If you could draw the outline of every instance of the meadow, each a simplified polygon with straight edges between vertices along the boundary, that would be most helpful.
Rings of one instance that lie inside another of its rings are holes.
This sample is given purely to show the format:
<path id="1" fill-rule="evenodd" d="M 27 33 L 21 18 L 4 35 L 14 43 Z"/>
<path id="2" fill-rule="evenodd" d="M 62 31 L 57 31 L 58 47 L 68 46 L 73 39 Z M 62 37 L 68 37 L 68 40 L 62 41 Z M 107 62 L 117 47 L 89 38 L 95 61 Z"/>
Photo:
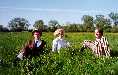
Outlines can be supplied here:
<path id="1" fill-rule="evenodd" d="M 0 75 L 118 75 L 118 33 L 105 33 L 104 36 L 106 36 L 112 49 L 111 53 L 111 57 L 105 57 L 103 56 L 99 57 L 95 57 L 92 53 L 90 49 L 85 49 L 84 52 L 80 52 L 80 47 L 81 49 L 83 40 L 87 39 L 88 40 L 95 40 L 94 35 L 94 33 L 82 33 L 78 32 L 74 33 L 66 33 L 65 35 L 65 39 L 69 41 L 71 45 L 71 47 L 65 49 L 61 49 L 59 53 L 53 53 L 51 50 L 51 46 L 53 38 L 53 33 L 48 33 L 44 32 L 41 38 L 45 40 L 47 44 L 45 49 L 42 55 L 36 57 L 31 59 L 28 58 L 18 62 L 17 66 L 13 66 L 12 63 L 14 59 L 20 50 L 27 40 L 31 39 L 31 35 L 32 36 L 30 32 L 11 32 L 7 33 L 3 32 L 0 32 Z"/>

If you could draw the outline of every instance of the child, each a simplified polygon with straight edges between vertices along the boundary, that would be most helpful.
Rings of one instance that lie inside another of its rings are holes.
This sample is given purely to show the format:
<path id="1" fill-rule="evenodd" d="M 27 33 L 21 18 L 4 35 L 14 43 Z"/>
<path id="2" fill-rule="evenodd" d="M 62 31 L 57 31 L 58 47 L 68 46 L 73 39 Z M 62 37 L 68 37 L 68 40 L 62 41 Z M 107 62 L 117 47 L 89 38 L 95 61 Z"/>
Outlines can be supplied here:
<path id="1" fill-rule="evenodd" d="M 19 53 L 15 59 L 13 63 L 16 63 L 16 61 L 21 60 L 23 60 L 24 56 L 26 58 L 30 56 L 32 57 L 33 56 L 39 56 L 43 51 L 44 47 L 46 43 L 44 40 L 41 40 L 42 33 L 43 32 L 39 30 L 35 30 L 32 32 L 32 36 L 35 38 L 33 40 L 29 40 L 22 49 Z"/>
<path id="2" fill-rule="evenodd" d="M 56 37 L 53 41 L 52 47 L 52 51 L 58 51 L 59 53 L 60 48 L 64 48 L 69 47 L 69 42 L 68 42 L 65 40 L 64 40 L 63 36 L 64 38 L 64 29 L 60 28 L 61 29 L 57 29 L 54 33 L 55 38 Z"/>
<path id="3" fill-rule="evenodd" d="M 85 40 L 83 44 L 83 45 L 86 49 L 87 47 L 91 49 L 92 49 L 93 53 L 97 56 L 105 55 L 106 56 L 110 56 L 110 50 L 109 45 L 107 40 L 103 35 L 103 30 L 98 28 L 95 29 L 95 34 L 96 40 L 95 41 L 91 41 Z"/>

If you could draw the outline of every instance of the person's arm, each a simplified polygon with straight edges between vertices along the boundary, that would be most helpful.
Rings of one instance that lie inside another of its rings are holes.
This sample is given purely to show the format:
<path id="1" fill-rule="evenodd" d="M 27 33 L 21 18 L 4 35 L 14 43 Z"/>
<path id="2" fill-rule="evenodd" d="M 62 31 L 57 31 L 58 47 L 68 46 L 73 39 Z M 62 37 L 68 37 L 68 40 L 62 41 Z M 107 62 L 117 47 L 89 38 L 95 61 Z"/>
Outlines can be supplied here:
<path id="1" fill-rule="evenodd" d="M 25 45 L 23 45 L 20 51 L 21 52 L 19 53 L 24 52 L 25 49 L 28 45 L 28 43 L 25 43 Z"/>
<path id="2" fill-rule="evenodd" d="M 20 51 L 20 52 L 24 52 L 27 47 L 32 48 L 33 47 L 32 40 L 29 40 L 29 41 L 24 44 L 26 45 L 23 45 Z"/>
<path id="3" fill-rule="evenodd" d="M 105 56 L 110 56 L 110 50 L 107 38 L 104 37 L 102 40 L 104 40 L 101 42 L 103 42 L 102 46 L 105 52 Z"/>
<path id="4" fill-rule="evenodd" d="M 96 46 L 95 43 L 95 41 L 88 40 L 84 40 L 83 45 L 83 47 L 81 49 L 82 52 L 85 48 L 87 48 L 91 49 L 94 54 Z"/>
<path id="5" fill-rule="evenodd" d="M 24 56 L 24 55 L 26 51 L 26 47 L 28 47 L 28 43 L 25 43 L 25 44 L 22 48 L 17 56 L 17 58 L 21 59 L 22 61 Z"/>
<path id="6" fill-rule="evenodd" d="M 57 44 L 56 40 L 53 40 L 52 45 L 52 51 L 56 51 L 57 49 Z"/>
<path id="7" fill-rule="evenodd" d="M 83 46 L 88 48 L 92 48 L 92 47 L 94 44 L 94 42 L 90 40 L 84 40 L 83 45 Z"/>

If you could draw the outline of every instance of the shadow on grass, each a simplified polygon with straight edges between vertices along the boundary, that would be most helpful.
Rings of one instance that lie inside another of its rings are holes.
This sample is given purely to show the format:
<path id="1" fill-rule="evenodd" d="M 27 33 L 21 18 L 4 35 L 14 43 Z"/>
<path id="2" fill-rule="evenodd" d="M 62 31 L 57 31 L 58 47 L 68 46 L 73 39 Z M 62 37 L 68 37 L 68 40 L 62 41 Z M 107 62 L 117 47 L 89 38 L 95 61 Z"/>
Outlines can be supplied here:
<path id="1" fill-rule="evenodd" d="M 112 50 L 111 52 L 111 56 L 114 57 L 118 57 L 118 51 L 116 50 Z"/>

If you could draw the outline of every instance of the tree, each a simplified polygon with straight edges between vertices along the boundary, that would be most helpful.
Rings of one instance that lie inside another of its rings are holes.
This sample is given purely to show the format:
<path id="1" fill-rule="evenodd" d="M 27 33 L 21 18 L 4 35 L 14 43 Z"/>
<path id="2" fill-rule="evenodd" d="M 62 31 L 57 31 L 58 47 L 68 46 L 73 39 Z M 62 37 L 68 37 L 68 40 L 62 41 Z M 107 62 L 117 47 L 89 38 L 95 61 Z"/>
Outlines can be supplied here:
<path id="1" fill-rule="evenodd" d="M 74 23 L 75 24 L 70 24 L 66 26 L 65 27 L 66 31 L 73 32 L 78 32 L 79 30 L 79 25 Z"/>
<path id="2" fill-rule="evenodd" d="M 109 15 L 109 16 L 111 19 L 113 23 L 112 32 L 118 32 L 118 13 L 111 12 Z"/>
<path id="3" fill-rule="evenodd" d="M 3 30 L 1 31 L 5 32 L 9 32 L 9 29 L 7 27 L 3 27 Z"/>
<path id="4" fill-rule="evenodd" d="M 79 29 L 77 29 L 81 32 L 84 32 L 84 28 L 83 24 L 79 24 Z"/>
<path id="5" fill-rule="evenodd" d="M 35 21 L 35 24 L 33 26 L 38 29 L 44 30 L 44 24 L 43 20 L 42 20 Z"/>
<path id="6" fill-rule="evenodd" d="M 111 27 L 111 20 L 107 18 L 106 19 L 104 15 L 96 15 L 96 20 L 95 18 L 94 22 L 96 26 L 97 27 L 102 28 L 106 31 L 109 31 L 110 33 L 111 29 L 110 31 Z"/>
<path id="7" fill-rule="evenodd" d="M 3 25 L 0 25 L 0 31 L 3 31 Z"/>
<path id="8" fill-rule="evenodd" d="M 19 31 L 28 30 L 29 25 L 30 25 L 28 21 L 24 18 L 21 18 L 17 17 L 19 18 L 14 18 L 8 22 L 8 28 L 9 26 L 10 30 L 15 31 Z"/>
<path id="9" fill-rule="evenodd" d="M 93 19 L 93 17 L 88 15 L 84 15 L 82 18 L 84 29 L 84 31 L 89 31 L 89 32 L 94 30 Z"/>
<path id="10" fill-rule="evenodd" d="M 49 28 L 50 31 L 54 31 L 61 26 L 59 25 L 58 21 L 54 20 L 51 20 L 48 22 Z"/>
<path id="11" fill-rule="evenodd" d="M 3 25 L 0 25 L 0 32 L 9 32 L 9 29 L 7 27 L 3 27 Z"/>
<path id="12" fill-rule="evenodd" d="M 115 26 L 118 25 L 118 13 L 111 12 L 109 15 L 109 16 L 112 20 Z"/>

